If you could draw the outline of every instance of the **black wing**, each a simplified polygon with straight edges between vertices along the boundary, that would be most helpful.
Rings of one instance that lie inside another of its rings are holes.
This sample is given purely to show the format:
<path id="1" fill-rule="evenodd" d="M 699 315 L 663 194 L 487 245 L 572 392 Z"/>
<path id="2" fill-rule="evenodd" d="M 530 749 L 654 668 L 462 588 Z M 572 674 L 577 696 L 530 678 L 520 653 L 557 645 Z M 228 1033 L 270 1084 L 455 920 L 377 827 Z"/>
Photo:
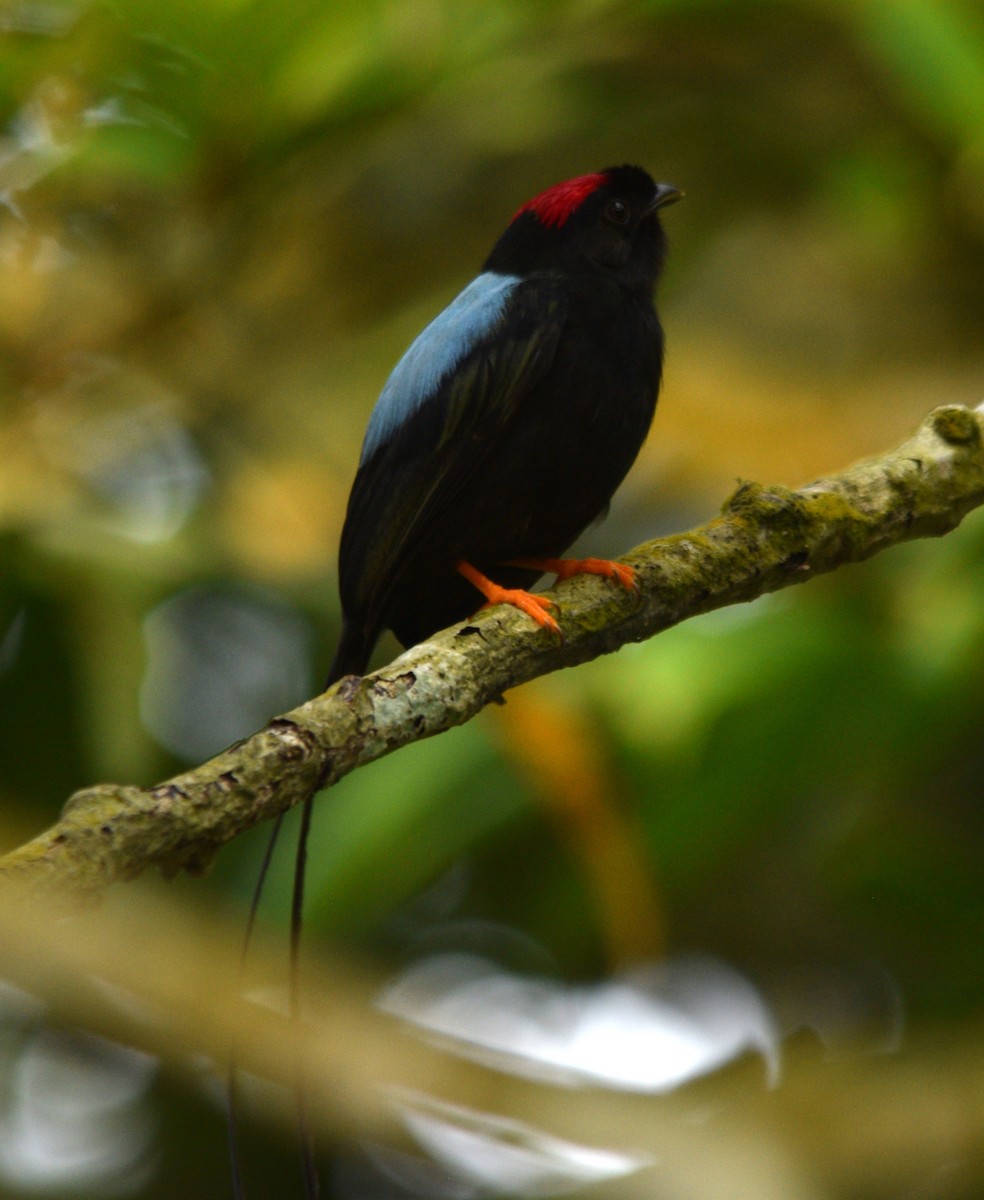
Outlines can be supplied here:
<path id="1" fill-rule="evenodd" d="M 406 417 L 364 458 L 354 481 L 341 541 L 339 560 L 340 587 L 346 622 L 370 642 L 387 626 L 388 600 L 431 533 L 451 509 L 476 467 L 495 451 L 498 442 L 552 362 L 564 325 L 567 310 L 559 287 L 548 278 L 518 282 L 499 318 L 486 326 L 455 365 L 423 400 L 414 403 Z"/>

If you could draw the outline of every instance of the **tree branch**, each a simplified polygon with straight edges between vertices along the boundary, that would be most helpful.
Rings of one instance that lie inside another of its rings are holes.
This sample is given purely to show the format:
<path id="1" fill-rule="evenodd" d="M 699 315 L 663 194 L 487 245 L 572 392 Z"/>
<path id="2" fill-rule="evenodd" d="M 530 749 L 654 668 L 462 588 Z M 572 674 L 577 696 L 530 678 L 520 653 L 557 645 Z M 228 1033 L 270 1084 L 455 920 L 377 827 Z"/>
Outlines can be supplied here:
<path id="1" fill-rule="evenodd" d="M 198 767 L 151 788 L 106 783 L 74 793 L 54 827 L 0 859 L 0 878 L 17 878 L 30 887 L 58 887 L 80 900 L 156 865 L 166 874 L 204 871 L 222 845 L 241 832 L 286 810 L 314 790 L 331 786 L 350 771 L 400 747 L 466 722 L 511 687 L 647 638 L 692 616 L 757 597 L 866 558 L 901 541 L 947 533 L 984 500 L 984 410 L 949 406 L 935 409 L 911 438 L 896 449 L 797 491 L 744 482 L 724 505 L 721 515 L 692 531 L 643 544 L 625 558 L 638 571 L 639 599 L 594 578 L 580 577 L 556 588 L 565 640 L 561 645 L 508 606 L 487 610 L 411 649 L 385 668 L 363 678 L 350 677 Z"/>

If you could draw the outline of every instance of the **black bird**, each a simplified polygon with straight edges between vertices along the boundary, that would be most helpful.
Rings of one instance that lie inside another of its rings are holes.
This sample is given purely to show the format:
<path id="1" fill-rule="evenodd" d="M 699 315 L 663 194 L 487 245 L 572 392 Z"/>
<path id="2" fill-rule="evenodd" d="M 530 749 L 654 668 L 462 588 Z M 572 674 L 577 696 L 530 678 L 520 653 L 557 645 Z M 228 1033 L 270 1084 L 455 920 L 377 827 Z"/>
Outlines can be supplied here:
<path id="1" fill-rule="evenodd" d="M 478 275 L 416 339 L 393 371 L 370 418 L 340 540 L 339 573 L 344 626 L 327 682 L 365 670 L 380 632 L 389 627 L 406 647 L 473 613 L 481 600 L 514 602 L 547 627 L 557 628 L 540 600 L 512 590 L 528 588 L 545 570 L 567 576 L 583 569 L 631 583 L 630 570 L 599 560 L 559 563 L 558 556 L 602 513 L 638 454 L 652 420 L 660 379 L 664 337 L 653 306 L 653 292 L 667 249 L 657 211 L 682 196 L 674 186 L 656 183 L 640 167 L 620 166 L 560 183 L 521 206 Z"/>
<path id="2" fill-rule="evenodd" d="M 568 560 L 558 557 L 601 514 L 637 456 L 653 417 L 661 375 L 663 336 L 652 297 L 668 246 L 657 212 L 683 195 L 635 166 L 619 166 L 557 184 L 522 205 L 494 247 L 481 272 L 415 340 L 389 377 L 370 419 L 342 533 L 338 568 L 344 625 L 326 685 L 366 669 L 376 641 L 388 627 L 406 647 L 473 613 L 481 601 L 514 603 L 547 628 L 559 629 L 544 599 L 526 591 L 543 572 L 603 574 L 626 586 L 635 585 L 630 568 L 601 559 Z M 299 1012 L 298 963 L 307 843 L 314 795 L 303 802 L 292 899 L 290 1009 Z M 298 1071 L 305 1196 L 317 1197 L 318 1186 Z M 230 1077 L 230 1134 L 235 1196 L 245 1196 L 237 1143 L 234 1071 Z M 276 820 L 253 899 L 246 944 L 282 819 Z"/>

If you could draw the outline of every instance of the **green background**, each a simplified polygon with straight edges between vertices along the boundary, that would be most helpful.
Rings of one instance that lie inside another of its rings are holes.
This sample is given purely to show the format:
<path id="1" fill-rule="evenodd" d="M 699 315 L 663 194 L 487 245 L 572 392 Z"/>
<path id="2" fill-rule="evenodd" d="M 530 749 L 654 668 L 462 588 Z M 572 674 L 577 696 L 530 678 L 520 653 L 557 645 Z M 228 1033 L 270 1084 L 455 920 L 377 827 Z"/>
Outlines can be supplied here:
<path id="1" fill-rule="evenodd" d="M 630 160 L 688 193 L 665 217 L 672 252 L 659 297 L 669 354 L 655 429 L 607 522 L 585 535 L 591 553 L 617 555 L 643 539 L 709 519 L 740 478 L 796 486 L 899 442 L 935 404 L 981 401 L 984 306 L 984 12 L 972 1 L 697 3 L 218 0 L 59 4 L 5 4 L 0 42 L 0 829 L 8 846 L 52 822 L 70 791 L 103 778 L 146 785 L 204 757 L 317 691 L 339 624 L 333 561 L 345 502 L 370 406 L 409 338 L 470 278 L 519 203 L 556 180 Z M 530 686 L 503 710 L 361 771 L 320 803 L 311 854 L 309 933 L 387 966 L 404 961 L 427 930 L 472 923 L 529 940 L 561 979 L 597 980 L 616 964 L 699 949 L 744 970 L 781 1015 L 792 994 L 836 993 L 830 1029 L 880 1040 L 900 1009 L 906 1015 L 896 1052 L 941 1030 L 980 1029 L 984 1012 L 984 522 L 975 514 L 943 542 L 914 544 L 777 597 L 700 619 L 617 655 Z M 158 1130 L 146 1170 L 93 1194 L 220 1195 L 223 1173 L 221 1114 L 208 1100 L 161 1081 L 148 1101 Z M 264 841 L 259 830 L 226 849 L 210 879 L 175 884 L 192 899 L 245 905 Z M 970 1198 L 984 1192 L 984 1156 L 946 1157 L 935 1174 L 909 1178 L 913 1195 Z M 818 1197 L 896 1197 L 900 1165 L 818 1174 Z M 258 1195 L 275 1194 L 290 1149 L 257 1129 L 251 1163 Z M 288 856 L 272 874 L 267 915 L 275 923 L 288 907 Z M 31 1195 L 2 1172 L 0 1196 Z"/>

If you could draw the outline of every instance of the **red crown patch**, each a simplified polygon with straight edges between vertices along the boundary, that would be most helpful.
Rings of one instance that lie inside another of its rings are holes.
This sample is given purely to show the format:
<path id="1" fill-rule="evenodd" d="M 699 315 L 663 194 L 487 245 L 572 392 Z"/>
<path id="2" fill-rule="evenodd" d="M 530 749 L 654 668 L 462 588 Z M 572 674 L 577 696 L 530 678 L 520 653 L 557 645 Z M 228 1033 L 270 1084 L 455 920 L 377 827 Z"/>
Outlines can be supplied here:
<path id="1" fill-rule="evenodd" d="M 550 187 L 522 205 L 515 215 L 514 220 L 526 211 L 532 212 L 543 225 L 550 228 L 561 228 L 571 215 L 589 195 L 606 182 L 606 176 L 601 173 L 593 173 L 568 180 Z"/>

